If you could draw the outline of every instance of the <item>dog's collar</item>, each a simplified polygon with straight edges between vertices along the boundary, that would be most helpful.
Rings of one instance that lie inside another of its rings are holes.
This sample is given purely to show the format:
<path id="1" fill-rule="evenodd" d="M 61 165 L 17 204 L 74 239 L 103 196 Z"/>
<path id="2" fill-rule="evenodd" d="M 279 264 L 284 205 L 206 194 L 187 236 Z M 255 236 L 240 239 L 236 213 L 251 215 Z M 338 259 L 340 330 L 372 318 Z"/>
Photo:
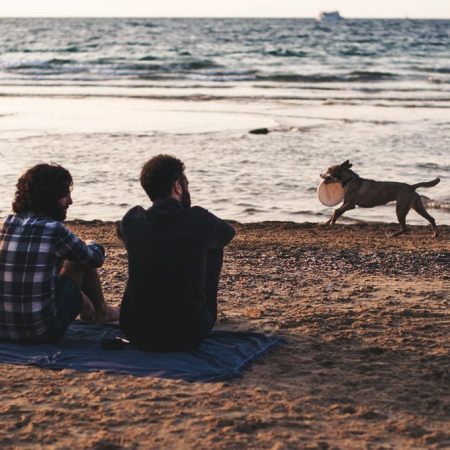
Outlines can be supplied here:
<path id="1" fill-rule="evenodd" d="M 344 182 L 343 181 L 342 185 L 344 188 L 348 183 L 354 179 L 355 179 L 359 177 L 355 172 L 353 175 Z"/>

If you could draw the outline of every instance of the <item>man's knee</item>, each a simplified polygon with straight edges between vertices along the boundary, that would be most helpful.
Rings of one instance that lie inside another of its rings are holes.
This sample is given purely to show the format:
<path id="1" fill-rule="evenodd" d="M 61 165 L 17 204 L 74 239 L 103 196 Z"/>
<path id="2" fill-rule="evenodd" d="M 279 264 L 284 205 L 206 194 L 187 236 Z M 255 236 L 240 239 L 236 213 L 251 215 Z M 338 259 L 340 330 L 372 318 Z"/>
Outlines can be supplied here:
<path id="1" fill-rule="evenodd" d="M 61 275 L 67 276 L 73 280 L 81 288 L 83 281 L 84 276 L 86 272 L 90 268 L 84 264 L 76 261 L 64 260 L 62 266 L 58 275 L 63 276 Z M 94 270 L 96 269 L 91 269 Z"/>
<path id="2" fill-rule="evenodd" d="M 222 248 L 220 249 L 212 249 L 208 250 L 207 255 L 207 265 L 211 268 L 221 269 L 223 261 L 223 256 L 224 252 Z"/>

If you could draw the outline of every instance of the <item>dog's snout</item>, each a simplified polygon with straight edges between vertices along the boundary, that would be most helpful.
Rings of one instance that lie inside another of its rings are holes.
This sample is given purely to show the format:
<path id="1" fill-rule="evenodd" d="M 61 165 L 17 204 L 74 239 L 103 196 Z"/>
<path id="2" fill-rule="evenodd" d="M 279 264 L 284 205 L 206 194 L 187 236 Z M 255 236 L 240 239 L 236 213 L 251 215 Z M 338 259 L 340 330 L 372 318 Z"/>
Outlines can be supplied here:
<path id="1" fill-rule="evenodd" d="M 336 178 L 328 173 L 324 174 L 321 174 L 321 176 L 323 179 L 325 184 L 328 184 L 333 183 L 339 181 Z"/>

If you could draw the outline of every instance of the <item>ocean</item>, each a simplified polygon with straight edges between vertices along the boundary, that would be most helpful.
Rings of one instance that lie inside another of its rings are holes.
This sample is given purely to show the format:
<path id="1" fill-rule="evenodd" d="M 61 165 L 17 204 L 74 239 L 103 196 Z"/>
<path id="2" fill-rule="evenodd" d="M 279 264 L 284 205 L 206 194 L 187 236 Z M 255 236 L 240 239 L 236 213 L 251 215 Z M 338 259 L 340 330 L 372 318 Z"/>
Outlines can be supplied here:
<path id="1" fill-rule="evenodd" d="M 145 161 L 157 153 L 170 153 L 185 161 L 193 203 L 206 207 L 223 218 L 246 222 L 269 220 L 324 222 L 333 211 L 320 203 L 315 192 L 326 167 L 349 159 L 360 177 L 414 183 L 441 177 L 438 186 L 420 190 L 429 211 L 440 224 L 450 224 L 450 20 L 343 20 L 334 24 L 305 19 L 0 19 L 0 215 L 9 214 L 17 178 L 25 169 L 38 162 L 56 162 L 70 169 L 75 182 L 69 218 L 117 220 L 132 206 L 149 204 L 139 184 L 139 170 Z M 396 222 L 394 205 L 356 210 L 343 215 L 342 222 L 369 221 Z M 428 223 L 412 210 L 406 221 L 413 224 Z M 270 133 L 258 136 L 248 132 L 257 128 L 267 128 Z"/>

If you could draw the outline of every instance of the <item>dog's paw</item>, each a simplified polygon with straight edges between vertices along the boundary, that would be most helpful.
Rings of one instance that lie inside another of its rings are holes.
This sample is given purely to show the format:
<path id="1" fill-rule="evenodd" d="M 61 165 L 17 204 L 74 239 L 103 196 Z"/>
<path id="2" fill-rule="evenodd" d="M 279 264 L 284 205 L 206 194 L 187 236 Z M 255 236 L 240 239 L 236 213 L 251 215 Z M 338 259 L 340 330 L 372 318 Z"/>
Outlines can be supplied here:
<path id="1" fill-rule="evenodd" d="M 409 233 L 409 230 L 407 229 L 403 230 L 401 230 L 392 234 L 391 233 L 391 237 L 397 237 L 403 234 L 408 233 Z"/>
<path id="2" fill-rule="evenodd" d="M 328 221 L 320 223 L 319 224 L 320 227 L 324 227 L 329 226 L 332 224 L 330 219 L 329 221 L 328 219 Z"/>

